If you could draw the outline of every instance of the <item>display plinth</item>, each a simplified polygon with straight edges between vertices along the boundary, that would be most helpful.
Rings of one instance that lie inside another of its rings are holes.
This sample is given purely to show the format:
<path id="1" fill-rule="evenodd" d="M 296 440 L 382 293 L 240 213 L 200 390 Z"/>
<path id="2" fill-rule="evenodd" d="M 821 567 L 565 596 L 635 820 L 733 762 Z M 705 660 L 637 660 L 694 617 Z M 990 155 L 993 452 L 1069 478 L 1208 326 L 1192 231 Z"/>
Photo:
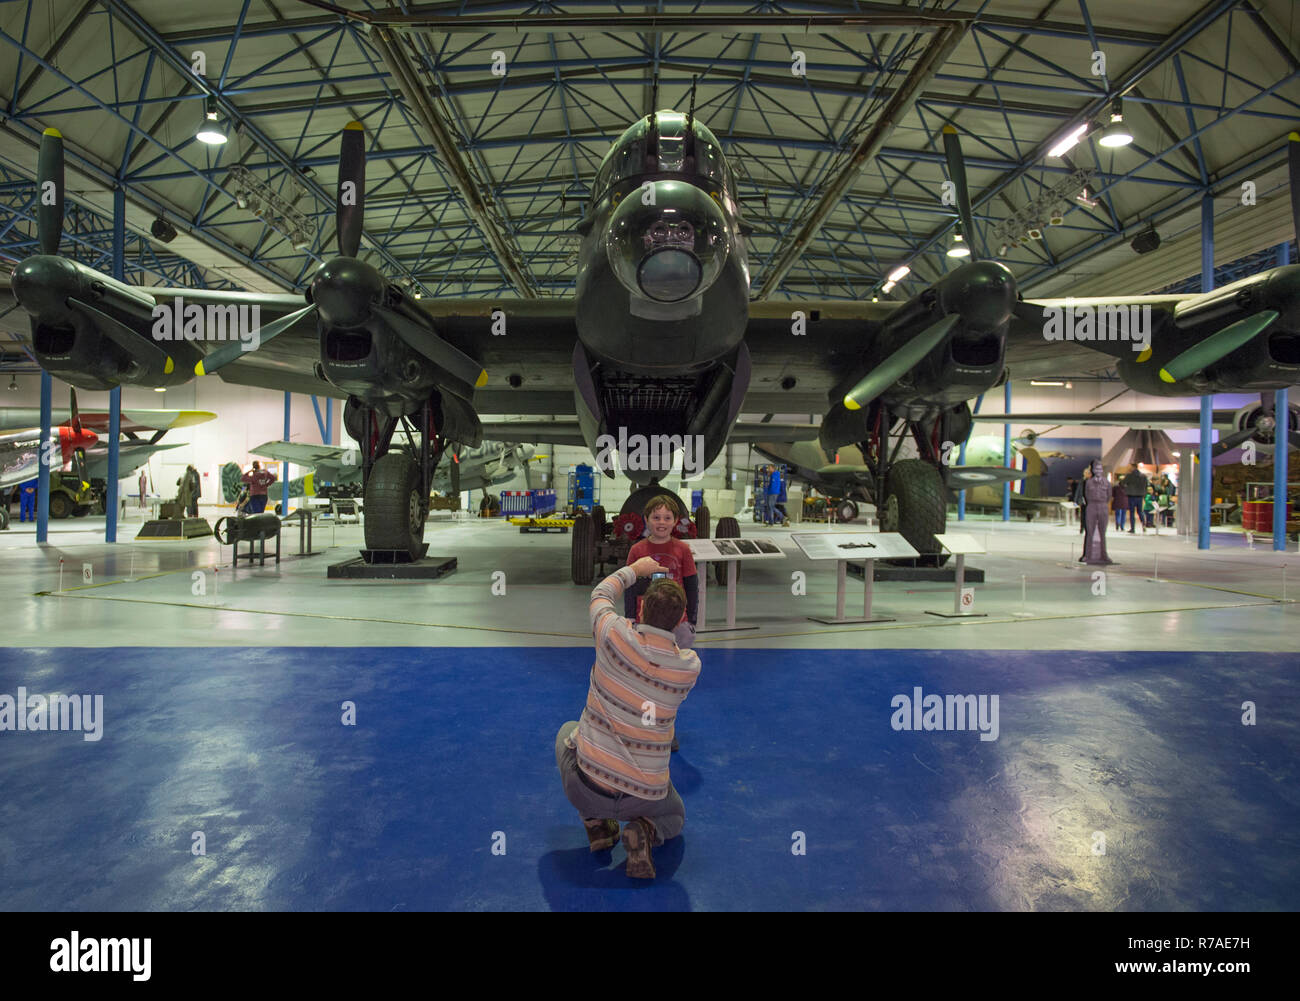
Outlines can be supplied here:
<path id="1" fill-rule="evenodd" d="M 985 549 L 973 537 L 962 534 L 940 534 L 935 537 L 944 550 L 956 557 L 954 596 L 954 607 L 952 612 L 939 612 L 927 610 L 926 614 L 947 618 L 970 618 L 987 617 L 987 613 L 979 613 L 964 607 L 965 555 L 985 553 Z M 973 592 L 968 599 L 973 603 Z"/>
<path id="2" fill-rule="evenodd" d="M 873 616 L 872 609 L 876 559 L 911 559 L 920 555 L 899 533 L 819 533 L 807 535 L 791 535 L 792 540 L 809 559 L 817 561 L 835 560 L 837 583 L 836 612 L 834 617 L 808 616 L 809 621 L 832 625 L 849 624 L 866 624 L 897 621 L 893 618 Z M 845 617 L 846 581 L 850 561 L 863 561 L 864 604 L 862 617 Z"/>
<path id="3" fill-rule="evenodd" d="M 182 541 L 209 536 L 213 534 L 212 528 L 205 518 L 184 518 L 182 519 L 156 519 L 145 522 L 136 536 L 136 540 L 153 541 Z"/>

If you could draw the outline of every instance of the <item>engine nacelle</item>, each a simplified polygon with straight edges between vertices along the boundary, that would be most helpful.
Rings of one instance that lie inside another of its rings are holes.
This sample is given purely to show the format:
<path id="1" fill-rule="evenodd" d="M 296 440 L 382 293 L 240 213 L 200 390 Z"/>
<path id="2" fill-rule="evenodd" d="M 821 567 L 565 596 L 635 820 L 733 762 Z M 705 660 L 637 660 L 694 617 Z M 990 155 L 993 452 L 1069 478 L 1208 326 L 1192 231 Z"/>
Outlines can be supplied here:
<path id="1" fill-rule="evenodd" d="M 1250 429 L 1254 432 L 1251 438 L 1258 452 L 1271 454 L 1274 450 L 1281 421 L 1280 416 L 1265 410 L 1261 404 L 1252 404 L 1241 408 L 1234 416 L 1234 433 Z M 1281 429 L 1285 438 L 1288 432 L 1293 434 L 1300 431 L 1300 404 L 1288 404 L 1287 427 Z"/>
<path id="2" fill-rule="evenodd" d="M 187 383 L 200 356 L 194 345 L 181 341 L 154 346 L 151 337 L 156 301 L 152 296 L 70 259 L 52 255 L 38 255 L 21 262 L 13 276 L 14 296 L 31 316 L 34 353 L 41 368 L 80 389 L 109 390 L 123 384 L 155 387 Z M 101 327 L 117 324 L 118 337 L 107 336 Z"/>
<path id="3" fill-rule="evenodd" d="M 954 314 L 961 319 L 948 335 L 898 379 L 880 398 L 892 408 L 944 408 L 972 399 L 996 385 L 1003 375 L 1006 337 L 1017 298 L 1014 276 L 1004 265 L 990 260 L 964 265 L 908 301 L 887 319 L 862 363 L 830 391 L 829 400 L 836 405 L 850 388 L 935 324 Z"/>
<path id="4" fill-rule="evenodd" d="M 1268 392 L 1300 383 L 1300 266 L 1287 266 L 1232 283 L 1176 310 L 1173 323 L 1156 330 L 1151 352 L 1122 358 L 1116 363 L 1119 374 L 1129 387 L 1150 395 L 1167 396 L 1205 395 L 1222 392 Z M 1262 333 L 1201 371 L 1171 384 L 1160 377 L 1161 368 L 1196 342 L 1237 321 L 1269 310 L 1279 315 Z"/>

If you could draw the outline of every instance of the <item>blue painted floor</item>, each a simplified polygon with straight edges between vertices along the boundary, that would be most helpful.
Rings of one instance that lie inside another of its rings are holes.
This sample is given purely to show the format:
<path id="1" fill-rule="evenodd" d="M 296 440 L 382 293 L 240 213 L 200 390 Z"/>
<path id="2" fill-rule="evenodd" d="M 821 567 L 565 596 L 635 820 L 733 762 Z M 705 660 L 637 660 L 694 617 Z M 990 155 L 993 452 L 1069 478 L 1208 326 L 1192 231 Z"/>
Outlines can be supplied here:
<path id="1" fill-rule="evenodd" d="M 576 813 L 562 795 L 553 755 L 555 733 L 584 703 L 590 649 L 125 649 L 0 650 L 0 692 L 103 694 L 104 734 L 97 743 L 71 732 L 0 732 L 0 900 L 4 909 L 555 910 L 993 910 L 1293 910 L 1300 906 L 1300 802 L 1297 656 L 1278 654 L 1225 655 L 904 651 L 705 650 L 703 677 L 681 711 L 672 775 L 688 809 L 684 835 L 655 852 L 660 877 L 651 884 L 623 876 L 623 848 L 592 856 Z M 998 740 L 967 732 L 897 732 L 890 700 L 919 686 L 925 694 L 998 694 Z M 355 701 L 357 726 L 341 726 L 343 700 Z M 1256 703 L 1258 725 L 1241 725 L 1245 701 Z M 205 833 L 207 855 L 191 854 L 194 831 Z M 494 832 L 504 832 L 505 854 L 493 854 Z M 807 854 L 793 852 L 801 831 Z"/>

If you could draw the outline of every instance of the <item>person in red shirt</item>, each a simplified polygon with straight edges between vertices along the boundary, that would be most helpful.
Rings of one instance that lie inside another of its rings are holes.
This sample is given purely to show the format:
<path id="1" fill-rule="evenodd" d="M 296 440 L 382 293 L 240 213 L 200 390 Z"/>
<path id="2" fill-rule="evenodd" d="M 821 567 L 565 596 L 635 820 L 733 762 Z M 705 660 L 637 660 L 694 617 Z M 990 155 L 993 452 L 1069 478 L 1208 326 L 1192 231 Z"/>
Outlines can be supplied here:
<path id="1" fill-rule="evenodd" d="M 649 535 L 635 543 L 630 549 L 626 565 L 631 566 L 640 558 L 649 556 L 659 563 L 666 578 L 681 584 L 686 596 L 686 607 L 683 619 L 673 631 L 679 648 L 685 650 L 693 646 L 698 605 L 698 575 L 690 549 L 681 541 L 672 537 L 672 531 L 679 518 L 676 499 L 665 493 L 652 498 L 646 506 L 644 515 Z M 642 598 L 652 579 L 644 579 L 624 592 L 624 608 L 626 617 L 635 620 L 639 619 Z"/>
<path id="2" fill-rule="evenodd" d="M 258 461 L 254 461 L 250 472 L 243 475 L 242 482 L 249 486 L 250 497 L 247 510 L 252 514 L 262 513 L 266 508 L 268 487 L 277 480 L 276 476 L 268 470 L 262 470 Z"/>

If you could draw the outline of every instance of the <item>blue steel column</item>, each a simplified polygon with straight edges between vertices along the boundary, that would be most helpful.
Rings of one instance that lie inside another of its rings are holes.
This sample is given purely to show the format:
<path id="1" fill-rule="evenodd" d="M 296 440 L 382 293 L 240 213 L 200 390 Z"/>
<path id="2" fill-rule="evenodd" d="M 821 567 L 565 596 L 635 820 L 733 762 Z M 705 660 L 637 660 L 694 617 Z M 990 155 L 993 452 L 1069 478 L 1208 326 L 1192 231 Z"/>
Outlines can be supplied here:
<path id="1" fill-rule="evenodd" d="M 47 371 L 41 370 L 40 424 L 37 508 L 37 544 L 46 543 L 48 538 L 50 456 L 52 396 L 52 378 Z"/>
<path id="2" fill-rule="evenodd" d="M 1210 519 L 1212 499 L 1212 429 L 1213 395 L 1207 395 L 1200 398 L 1200 442 L 1199 457 L 1200 463 L 1198 493 L 1198 549 L 1206 550 L 1210 549 Z M 1212 291 L 1214 286 L 1214 242 L 1213 231 L 1214 221 L 1212 197 L 1208 194 L 1202 197 L 1201 212 L 1202 292 Z"/>
<path id="3" fill-rule="evenodd" d="M 289 510 L 289 464 L 286 460 L 282 465 L 281 479 L 282 483 L 282 494 L 281 517 L 287 517 Z M 290 438 L 291 393 L 286 391 L 284 395 L 284 417 L 283 440 L 287 442 Z"/>
<path id="4" fill-rule="evenodd" d="M 1004 427 L 1004 465 L 1011 468 L 1013 464 L 1011 453 L 1011 426 L 1008 422 Z M 1002 520 L 1005 522 L 1010 520 L 1010 509 L 1011 483 L 1008 481 L 1003 483 L 1003 499 Z M 1011 414 L 1011 382 L 1009 377 L 1004 388 L 1004 413 Z"/>
<path id="5" fill-rule="evenodd" d="M 1289 421 L 1288 390 L 1284 388 L 1275 392 L 1275 403 L 1274 412 L 1278 422 L 1275 433 L 1274 474 L 1273 547 L 1275 551 L 1287 551 L 1285 507 L 1287 495 L 1289 438 Z M 1277 266 L 1287 266 L 1290 262 L 1290 252 L 1289 243 L 1282 243 L 1277 249 Z"/>
<path id="6" fill-rule="evenodd" d="M 119 493 L 121 390 L 120 384 L 110 392 L 110 419 L 108 449 L 108 465 L 105 502 L 106 510 L 105 542 L 116 543 Z M 125 281 L 125 188 L 120 185 L 114 189 L 114 208 L 112 250 L 112 275 L 120 281 Z"/>
<path id="7" fill-rule="evenodd" d="M 334 437 L 334 406 L 335 402 L 332 397 L 326 397 L 326 421 L 325 444 L 330 445 L 336 444 Z"/>

